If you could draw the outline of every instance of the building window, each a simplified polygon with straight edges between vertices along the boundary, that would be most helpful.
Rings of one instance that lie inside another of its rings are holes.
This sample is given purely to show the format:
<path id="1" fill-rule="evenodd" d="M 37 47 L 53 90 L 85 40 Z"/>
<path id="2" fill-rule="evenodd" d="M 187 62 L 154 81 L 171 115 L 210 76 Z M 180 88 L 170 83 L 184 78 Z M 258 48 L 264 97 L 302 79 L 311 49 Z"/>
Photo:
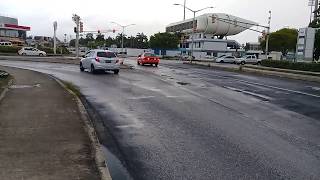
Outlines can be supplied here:
<path id="1" fill-rule="evenodd" d="M 198 48 L 201 48 L 201 42 L 198 43 Z"/>

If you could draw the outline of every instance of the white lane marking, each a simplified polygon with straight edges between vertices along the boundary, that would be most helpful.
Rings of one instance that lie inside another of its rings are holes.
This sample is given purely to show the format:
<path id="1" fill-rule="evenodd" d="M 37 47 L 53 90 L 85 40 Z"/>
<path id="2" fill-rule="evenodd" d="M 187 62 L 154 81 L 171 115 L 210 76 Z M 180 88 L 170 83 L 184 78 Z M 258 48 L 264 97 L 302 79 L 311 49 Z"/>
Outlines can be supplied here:
<path id="1" fill-rule="evenodd" d="M 236 88 L 225 86 L 224 87 L 226 88 L 234 91 L 241 92 L 245 94 L 248 94 L 253 96 L 256 97 L 263 99 L 270 100 L 273 98 L 266 96 L 265 96 L 261 94 L 259 94 L 252 92 Z"/>
<path id="2" fill-rule="evenodd" d="M 304 95 L 313 97 L 320 98 L 320 95 L 317 95 L 303 92 L 289 89 L 279 87 L 268 85 L 263 84 L 259 83 L 251 82 L 244 80 L 236 79 L 234 78 L 233 80 L 244 83 L 248 84 L 261 86 L 274 89 L 290 92 L 292 93 Z M 230 77 L 222 76 L 218 75 L 214 75 L 206 73 L 199 72 L 195 72 L 195 73 L 204 75 L 220 77 L 226 79 L 233 79 Z"/>
<path id="3" fill-rule="evenodd" d="M 313 97 L 320 98 L 320 95 L 317 95 L 303 92 L 289 89 L 278 87 L 269 85 L 265 85 L 260 83 L 251 82 L 243 80 L 239 80 L 239 82 L 243 82 L 244 83 L 257 85 L 270 88 L 284 91 L 290 92 L 292 93 L 304 95 Z"/>
<path id="4" fill-rule="evenodd" d="M 129 97 L 126 99 L 130 100 L 134 100 L 147 99 L 153 98 L 156 96 L 139 96 L 135 97 Z"/>

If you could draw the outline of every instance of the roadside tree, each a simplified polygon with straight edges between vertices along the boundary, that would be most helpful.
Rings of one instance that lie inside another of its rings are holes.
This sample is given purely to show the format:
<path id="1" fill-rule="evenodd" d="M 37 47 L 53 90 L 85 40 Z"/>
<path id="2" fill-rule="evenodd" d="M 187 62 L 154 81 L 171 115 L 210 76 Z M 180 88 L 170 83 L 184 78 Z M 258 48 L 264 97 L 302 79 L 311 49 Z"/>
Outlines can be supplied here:
<path id="1" fill-rule="evenodd" d="M 269 51 L 277 51 L 282 52 L 283 55 L 285 55 L 289 52 L 291 51 L 295 52 L 296 46 L 297 41 L 298 31 L 295 29 L 284 28 L 284 29 L 279 30 L 270 34 L 269 41 Z M 262 41 L 261 43 L 261 47 L 264 49 L 265 49 L 266 43 L 266 41 Z"/>

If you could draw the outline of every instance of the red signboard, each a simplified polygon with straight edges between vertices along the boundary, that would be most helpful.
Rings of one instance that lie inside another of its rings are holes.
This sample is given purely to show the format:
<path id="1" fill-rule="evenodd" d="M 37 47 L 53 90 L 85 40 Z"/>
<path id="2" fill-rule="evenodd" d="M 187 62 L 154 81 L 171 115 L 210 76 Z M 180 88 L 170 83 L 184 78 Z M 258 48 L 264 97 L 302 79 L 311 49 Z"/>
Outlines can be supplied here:
<path id="1" fill-rule="evenodd" d="M 22 26 L 10 24 L 4 24 L 5 27 L 9 28 L 18 29 L 16 30 L 21 30 L 30 31 L 31 28 L 26 26 Z"/>

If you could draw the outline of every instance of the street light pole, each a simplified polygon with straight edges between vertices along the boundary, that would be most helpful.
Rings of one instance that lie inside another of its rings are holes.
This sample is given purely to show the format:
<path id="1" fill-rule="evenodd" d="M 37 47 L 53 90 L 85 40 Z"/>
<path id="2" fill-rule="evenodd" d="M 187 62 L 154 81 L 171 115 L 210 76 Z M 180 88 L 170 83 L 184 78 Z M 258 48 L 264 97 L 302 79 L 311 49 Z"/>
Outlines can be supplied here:
<path id="1" fill-rule="evenodd" d="M 125 25 L 125 26 L 120 24 L 116 22 L 110 22 L 117 25 L 121 27 L 122 27 L 122 38 L 121 42 L 122 40 L 121 45 L 121 53 L 123 53 L 124 45 L 124 32 L 126 27 L 135 25 L 137 24 L 133 24 Z"/>
<path id="2" fill-rule="evenodd" d="M 184 16 L 183 20 L 187 19 L 186 18 L 186 0 L 184 0 Z"/>
<path id="3" fill-rule="evenodd" d="M 122 26 L 122 40 L 121 53 L 123 53 L 124 43 L 124 31 L 125 27 Z"/>
<path id="4" fill-rule="evenodd" d="M 267 29 L 266 42 L 266 48 L 265 52 L 266 50 L 265 55 L 266 55 L 266 59 L 268 59 L 269 44 L 270 29 L 271 19 L 271 11 L 269 11 L 268 25 Z"/>
<path id="5" fill-rule="evenodd" d="M 76 48 L 75 46 L 76 50 L 76 58 L 80 57 L 79 56 L 79 32 L 80 20 L 80 16 L 79 16 L 75 14 L 73 16 L 73 18 L 72 18 L 76 25 L 76 40 L 75 44 Z"/>
<path id="6" fill-rule="evenodd" d="M 191 56 L 193 59 L 194 49 L 194 35 L 196 27 L 195 28 L 196 13 L 207 9 L 211 9 L 215 7 L 208 7 L 197 10 L 193 10 L 189 8 L 184 5 L 180 4 L 173 4 L 176 5 L 183 6 L 184 8 L 189 10 L 189 11 L 193 12 L 194 16 L 193 17 L 193 27 L 192 32 L 192 36 L 191 40 L 192 39 L 191 52 Z"/>

